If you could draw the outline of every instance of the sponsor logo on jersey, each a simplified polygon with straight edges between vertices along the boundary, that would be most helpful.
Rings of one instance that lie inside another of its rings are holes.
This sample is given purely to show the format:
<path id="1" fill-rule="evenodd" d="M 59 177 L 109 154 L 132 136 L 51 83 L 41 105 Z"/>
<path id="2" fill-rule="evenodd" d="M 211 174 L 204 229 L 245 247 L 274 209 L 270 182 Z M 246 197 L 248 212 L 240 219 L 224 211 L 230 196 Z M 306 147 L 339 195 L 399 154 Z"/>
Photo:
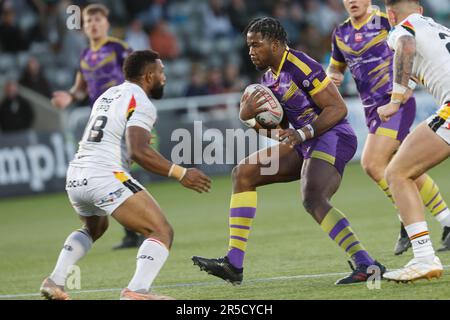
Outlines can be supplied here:
<path id="1" fill-rule="evenodd" d="M 355 36 L 355 41 L 358 42 L 362 42 L 363 40 L 363 34 L 361 33 L 356 33 Z"/>
<path id="2" fill-rule="evenodd" d="M 67 189 L 72 188 L 87 186 L 88 185 L 88 181 L 85 177 L 84 179 L 80 179 L 68 180 L 66 184 L 66 187 Z"/>

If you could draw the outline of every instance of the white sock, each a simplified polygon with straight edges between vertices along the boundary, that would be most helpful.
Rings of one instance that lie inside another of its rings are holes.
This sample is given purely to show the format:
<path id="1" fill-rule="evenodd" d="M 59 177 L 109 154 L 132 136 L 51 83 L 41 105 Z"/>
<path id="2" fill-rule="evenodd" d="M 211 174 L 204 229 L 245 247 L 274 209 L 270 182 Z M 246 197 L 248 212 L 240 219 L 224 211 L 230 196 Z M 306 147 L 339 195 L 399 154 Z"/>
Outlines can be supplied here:
<path id="1" fill-rule="evenodd" d="M 50 276 L 50 277 L 57 285 L 64 286 L 67 277 L 71 267 L 74 265 L 88 252 L 92 245 L 92 239 L 86 229 L 80 229 L 71 233 L 66 240 L 58 258 L 55 268 Z"/>
<path id="2" fill-rule="evenodd" d="M 450 209 L 448 208 L 446 208 L 446 209 L 437 215 L 435 217 L 438 222 L 444 227 L 450 227 Z"/>
<path id="3" fill-rule="evenodd" d="M 150 237 L 144 241 L 138 250 L 135 274 L 128 285 L 128 289 L 134 291 L 144 293 L 148 292 L 153 281 L 164 264 L 169 254 L 168 249 L 159 241 Z"/>
<path id="4" fill-rule="evenodd" d="M 432 262 L 435 256 L 435 254 L 429 234 L 427 224 L 424 220 L 423 222 L 419 222 L 411 224 L 405 227 L 406 230 L 411 241 L 414 255 L 415 258 L 429 262 Z"/>

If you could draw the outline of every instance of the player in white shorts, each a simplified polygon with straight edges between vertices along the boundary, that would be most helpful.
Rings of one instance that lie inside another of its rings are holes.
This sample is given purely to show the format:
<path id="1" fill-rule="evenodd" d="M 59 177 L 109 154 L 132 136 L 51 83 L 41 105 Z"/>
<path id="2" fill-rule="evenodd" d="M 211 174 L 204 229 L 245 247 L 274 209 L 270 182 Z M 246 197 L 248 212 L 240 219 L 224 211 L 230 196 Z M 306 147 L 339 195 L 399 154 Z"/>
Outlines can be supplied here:
<path id="1" fill-rule="evenodd" d="M 146 239 L 138 250 L 135 274 L 128 285 L 121 293 L 120 298 L 127 300 L 141 300 L 170 299 L 170 297 L 153 294 L 149 292 L 152 283 L 168 257 L 173 238 L 173 231 L 158 204 L 139 182 L 129 174 L 131 161 L 135 161 L 145 169 L 157 174 L 177 178 L 183 186 L 199 192 L 209 192 L 211 180 L 198 169 L 187 169 L 170 162 L 149 146 L 151 139 L 151 132 L 157 116 L 155 107 L 148 97 L 161 99 L 165 82 L 164 67 L 156 51 L 145 50 L 132 53 L 124 62 L 125 83 L 109 89 L 98 98 L 93 106 L 90 118 L 75 158 L 70 164 L 67 173 L 66 188 L 71 204 L 84 223 L 83 228 L 75 231 L 68 237 L 60 254 L 55 268 L 49 277 L 45 279 L 41 287 L 41 292 L 46 298 L 56 300 L 66 300 L 70 298 L 64 291 L 65 281 L 71 269 L 88 251 L 92 245 L 107 229 L 110 215 L 126 228 L 141 233 Z"/>
<path id="2" fill-rule="evenodd" d="M 424 207 L 417 188 L 413 181 L 418 177 L 450 156 L 450 30 L 431 19 L 423 16 L 423 9 L 418 0 L 386 0 L 387 11 L 391 25 L 394 27 L 389 36 L 388 43 L 395 52 L 394 63 L 394 84 L 391 102 L 387 105 L 380 107 L 378 112 L 382 120 L 386 121 L 399 110 L 401 103 L 408 97 L 407 86 L 410 78 L 419 80 L 439 102 L 441 106 L 437 113 L 421 124 L 408 136 L 386 169 L 386 177 L 413 247 L 414 257 L 404 268 L 383 274 L 386 279 L 401 281 L 413 281 L 424 278 L 430 279 L 434 277 L 438 278 L 442 275 L 443 267 L 433 248 L 424 215 Z"/>

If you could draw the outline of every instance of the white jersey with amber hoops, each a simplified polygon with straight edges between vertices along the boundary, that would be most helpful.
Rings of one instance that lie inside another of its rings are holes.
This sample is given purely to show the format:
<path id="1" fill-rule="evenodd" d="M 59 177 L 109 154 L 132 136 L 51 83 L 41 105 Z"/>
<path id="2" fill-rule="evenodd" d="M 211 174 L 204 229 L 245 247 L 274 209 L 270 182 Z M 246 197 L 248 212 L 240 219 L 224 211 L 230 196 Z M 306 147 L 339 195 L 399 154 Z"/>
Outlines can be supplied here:
<path id="1" fill-rule="evenodd" d="M 77 167 L 106 169 L 109 171 L 123 171 L 128 172 L 131 164 L 131 160 L 128 155 L 125 137 L 126 128 L 133 126 L 141 127 L 150 132 L 154 125 L 157 115 L 156 109 L 141 87 L 128 81 L 126 81 L 120 85 L 112 87 L 102 94 L 95 102 L 92 108 L 91 114 L 82 139 L 79 144 L 79 149 L 70 165 Z"/>
<path id="2" fill-rule="evenodd" d="M 432 19 L 416 13 L 409 16 L 391 31 L 388 40 L 389 45 L 394 51 L 397 46 L 398 39 L 404 35 L 416 38 L 416 54 L 413 67 L 413 74 L 429 91 L 438 101 L 440 105 L 444 105 L 446 102 L 450 102 L 450 29 L 447 28 L 437 23 Z"/>

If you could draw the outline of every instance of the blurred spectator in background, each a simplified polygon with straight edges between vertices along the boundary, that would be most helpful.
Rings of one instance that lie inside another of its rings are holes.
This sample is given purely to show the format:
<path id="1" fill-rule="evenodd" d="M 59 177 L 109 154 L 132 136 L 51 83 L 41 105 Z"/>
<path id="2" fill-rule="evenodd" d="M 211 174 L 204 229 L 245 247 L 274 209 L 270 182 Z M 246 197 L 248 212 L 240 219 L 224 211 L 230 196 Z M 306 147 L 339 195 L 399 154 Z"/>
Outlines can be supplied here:
<path id="1" fill-rule="evenodd" d="M 298 46 L 295 46 L 296 49 L 304 52 L 310 56 L 317 61 L 322 61 L 326 52 L 329 51 L 330 44 L 331 38 L 329 41 L 325 38 L 321 36 L 319 29 L 314 25 L 311 24 L 306 26 L 303 30 L 301 34 L 301 40 Z"/>
<path id="2" fill-rule="evenodd" d="M 16 16 L 14 11 L 12 7 L 7 7 L 2 10 L 0 21 L 0 37 L 1 51 L 9 53 L 16 53 L 20 51 L 28 49 L 28 44 L 23 33 L 16 23 Z"/>
<path id="3" fill-rule="evenodd" d="M 204 29 L 204 36 L 209 39 L 214 39 L 222 37 L 227 37 L 233 34 L 233 30 L 231 22 L 229 16 L 228 16 L 224 6 L 223 0 L 208 0 L 208 6 L 205 6 L 203 10 Z"/>
<path id="4" fill-rule="evenodd" d="M 231 23 L 236 32 L 242 33 L 247 25 L 251 19 L 251 14 L 246 1 L 244 0 L 231 0 L 228 5 L 227 12 Z"/>
<path id="5" fill-rule="evenodd" d="M 168 23 L 164 20 L 160 20 L 154 27 L 150 34 L 150 42 L 153 50 L 159 53 L 161 59 L 167 59 L 171 60 L 177 58 L 180 54 L 180 49 L 176 35 L 171 31 Z"/>
<path id="6" fill-rule="evenodd" d="M 26 0 L 8 0 L 4 2 L 4 8 L 12 7 L 17 16 L 16 18 L 18 25 L 20 25 L 21 30 L 29 43 L 36 41 L 36 42 L 40 42 L 44 41 L 45 36 L 42 34 L 42 30 L 40 29 L 39 12 L 39 7 L 43 7 L 43 2 L 35 0 L 34 1 Z"/>
<path id="7" fill-rule="evenodd" d="M 194 64 L 191 69 L 191 71 L 190 80 L 186 89 L 185 96 L 189 97 L 192 96 L 198 96 L 207 95 L 208 93 L 208 88 L 206 82 L 206 76 L 202 66 L 199 64 Z"/>
<path id="8" fill-rule="evenodd" d="M 326 36 L 332 32 L 336 26 L 346 19 L 347 15 L 343 9 L 342 0 L 326 0 L 321 13 L 322 14 L 320 27 L 322 27 L 321 31 L 323 36 Z"/>
<path id="9" fill-rule="evenodd" d="M 151 46 L 149 42 L 150 41 L 149 37 L 143 28 L 141 21 L 135 18 L 131 23 L 126 32 L 125 36 L 125 40 L 133 50 L 143 50 L 150 49 Z"/>
<path id="10" fill-rule="evenodd" d="M 59 1 L 47 1 L 43 7 L 39 9 L 40 15 L 40 22 L 42 33 L 47 36 L 47 40 L 51 46 L 52 50 L 55 52 L 59 52 L 62 47 L 63 39 L 67 30 L 66 25 L 67 14 L 66 11 L 66 7 L 64 4 L 60 4 Z M 37 1 L 42 3 L 44 1 Z"/>
<path id="11" fill-rule="evenodd" d="M 126 7 L 126 2 L 129 2 L 129 0 L 124 1 L 112 0 L 97 0 L 94 2 L 100 3 L 104 5 L 110 10 L 110 14 L 109 19 L 113 24 L 117 24 L 122 25 L 127 24 L 128 17 L 128 13 Z M 81 0 L 82 3 L 83 2 L 87 2 L 80 5 L 83 7 L 87 6 L 90 3 L 86 3 L 89 1 Z M 140 2 L 147 3 L 149 2 L 141 0 Z M 81 1 L 78 0 L 75 1 Z"/>
<path id="12" fill-rule="evenodd" d="M 300 28 L 290 16 L 291 11 L 291 4 L 287 1 L 279 1 L 275 6 L 273 10 L 273 17 L 279 20 L 288 35 L 288 43 L 294 43 L 298 40 L 299 36 Z"/>
<path id="13" fill-rule="evenodd" d="M 142 22 L 146 28 L 151 28 L 161 21 L 161 20 L 166 18 L 166 0 L 155 0 L 151 1 L 142 1 L 146 3 L 150 2 L 150 5 L 147 5 L 146 8 L 140 11 L 137 16 Z"/>
<path id="14" fill-rule="evenodd" d="M 225 92 L 222 73 L 220 69 L 216 67 L 210 69 L 208 75 L 207 90 L 208 94 L 212 95 L 215 94 L 220 94 Z"/>
<path id="15" fill-rule="evenodd" d="M 239 67 L 237 64 L 233 63 L 229 63 L 225 65 L 223 72 L 223 82 L 224 92 L 228 93 L 239 92 L 243 91 L 245 88 L 246 80 L 244 77 L 240 75 L 239 71 Z"/>
<path id="16" fill-rule="evenodd" d="M 325 36 L 330 33 L 331 33 L 335 26 L 342 21 L 345 16 L 344 8 L 343 8 L 341 0 L 327 0 L 325 4 L 315 0 L 306 0 L 304 6 L 305 10 L 305 14 L 306 20 L 309 25 L 313 25 L 317 27 L 319 32 L 320 32 L 321 36 Z"/>
<path id="17" fill-rule="evenodd" d="M 213 67 L 208 71 L 207 80 L 207 94 L 209 95 L 222 94 L 226 92 L 224 85 L 224 81 L 222 71 L 219 67 Z M 218 111 L 225 110 L 227 105 L 217 105 L 209 108 L 202 107 L 198 110 L 202 112 L 207 112 L 212 114 Z"/>
<path id="18" fill-rule="evenodd" d="M 448 19 L 450 15 L 450 1 L 448 0 L 426 0 L 425 2 L 431 10 L 434 15 L 441 19 Z"/>
<path id="19" fill-rule="evenodd" d="M 32 108 L 28 102 L 18 95 L 18 86 L 16 82 L 9 80 L 5 86 L 4 97 L 0 104 L 0 131 L 5 132 L 12 132 L 30 129 L 34 120 L 34 113 Z"/>
<path id="20" fill-rule="evenodd" d="M 152 4 L 152 0 L 127 0 L 123 2 L 127 12 L 128 17 L 132 19 L 138 18 L 138 15 L 148 9 L 151 5 Z M 113 0 L 116 1 L 118 0 Z"/>
<path id="21" fill-rule="evenodd" d="M 30 57 L 26 65 L 24 70 L 22 72 L 19 82 L 22 85 L 49 98 L 51 97 L 51 89 L 49 84 L 43 72 L 40 64 L 38 60 L 34 57 Z"/>

